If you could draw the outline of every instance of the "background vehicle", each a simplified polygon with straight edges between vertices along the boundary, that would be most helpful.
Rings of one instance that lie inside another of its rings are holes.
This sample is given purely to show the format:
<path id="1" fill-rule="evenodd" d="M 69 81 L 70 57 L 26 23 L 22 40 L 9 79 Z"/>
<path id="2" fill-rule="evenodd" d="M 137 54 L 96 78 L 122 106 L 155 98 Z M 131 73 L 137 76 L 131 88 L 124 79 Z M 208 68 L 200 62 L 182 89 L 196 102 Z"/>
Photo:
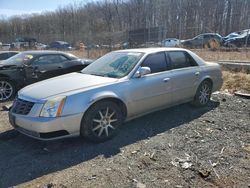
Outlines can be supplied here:
<path id="1" fill-rule="evenodd" d="M 1 47 L 1 49 L 7 51 L 5 50 L 10 50 L 11 46 L 11 44 L 2 44 Z"/>
<path id="2" fill-rule="evenodd" d="M 45 50 L 47 47 L 47 45 L 40 43 L 36 43 L 35 46 L 36 49 L 39 50 Z"/>
<path id="3" fill-rule="evenodd" d="M 15 43 L 14 41 L 11 45 L 12 48 L 19 49 L 23 48 L 24 49 L 29 49 L 34 48 L 36 43 L 36 39 L 35 38 L 25 37 L 19 37 L 15 39 Z"/>
<path id="4" fill-rule="evenodd" d="M 224 42 L 225 41 L 232 38 L 239 36 L 239 33 L 238 32 L 234 32 L 229 34 L 225 37 L 223 37 Z"/>
<path id="5" fill-rule="evenodd" d="M 180 44 L 180 40 L 175 38 L 168 38 L 163 41 L 162 42 L 162 46 L 167 47 L 178 47 Z"/>
<path id="6" fill-rule="evenodd" d="M 40 82 L 27 87 L 20 90 L 11 110 L 9 114 L 9 118 L 12 125 L 19 131 L 27 135 L 38 139 L 45 140 L 81 135 L 95 142 L 101 142 L 111 138 L 116 135 L 122 122 L 127 121 L 154 111 L 178 104 L 191 101 L 198 106 L 203 106 L 208 103 L 212 92 L 220 89 L 222 84 L 221 71 L 219 65 L 215 63 L 207 63 L 190 51 L 178 48 L 149 48 L 145 49 L 137 49 L 123 50 L 109 53 L 94 62 L 79 73 L 72 73 Z"/>
<path id="7" fill-rule="evenodd" d="M 71 50 L 72 48 L 69 43 L 68 43 L 64 41 L 56 41 L 51 43 L 50 43 L 47 48 L 52 49 L 57 49 L 60 50 L 58 49 L 63 50 Z"/>
<path id="8" fill-rule="evenodd" d="M 250 46 L 250 31 L 237 36 L 238 37 L 229 38 L 229 39 L 225 41 L 224 45 L 228 47 L 237 47 Z"/>
<path id="9" fill-rule="evenodd" d="M 3 60 L 5 60 L 19 53 L 18 51 L 0 51 L 0 62 Z"/>
<path id="10" fill-rule="evenodd" d="M 27 51 L 18 54 L 0 63 L 0 102 L 10 99 L 15 95 L 16 91 L 26 85 L 42 80 L 64 74 L 81 70 L 93 61 L 87 59 L 83 60 L 79 59 L 71 54 L 61 52 L 47 51 Z"/>
<path id="11" fill-rule="evenodd" d="M 184 47 L 195 48 L 205 48 L 205 47 L 209 48 L 216 44 L 213 43 L 215 43 L 220 47 L 223 42 L 223 39 L 219 34 L 215 33 L 204 33 L 206 34 L 201 34 L 197 36 L 192 39 L 182 40 L 181 43 Z"/>

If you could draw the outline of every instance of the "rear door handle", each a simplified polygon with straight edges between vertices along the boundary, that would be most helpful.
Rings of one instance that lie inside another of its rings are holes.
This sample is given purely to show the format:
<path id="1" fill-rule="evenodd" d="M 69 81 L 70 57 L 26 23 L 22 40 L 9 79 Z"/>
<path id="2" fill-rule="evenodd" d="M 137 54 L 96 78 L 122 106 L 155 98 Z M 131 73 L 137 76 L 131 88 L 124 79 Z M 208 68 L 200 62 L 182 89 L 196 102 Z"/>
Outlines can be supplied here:
<path id="1" fill-rule="evenodd" d="M 164 77 L 163 82 L 167 82 L 171 79 L 169 78 L 165 78 Z"/>

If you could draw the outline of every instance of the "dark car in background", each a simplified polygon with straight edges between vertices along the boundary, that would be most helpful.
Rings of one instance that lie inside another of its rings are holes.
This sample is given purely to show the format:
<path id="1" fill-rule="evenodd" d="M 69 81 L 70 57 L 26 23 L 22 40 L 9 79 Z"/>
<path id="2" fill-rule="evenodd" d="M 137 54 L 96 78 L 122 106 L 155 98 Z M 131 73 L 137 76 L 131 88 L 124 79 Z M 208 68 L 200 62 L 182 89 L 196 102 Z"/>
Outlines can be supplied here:
<path id="1" fill-rule="evenodd" d="M 8 59 L 13 56 L 19 53 L 18 51 L 0 51 L 0 61 L 2 61 Z"/>
<path id="2" fill-rule="evenodd" d="M 16 93 L 16 91 L 25 86 L 45 79 L 53 77 L 72 72 L 76 72 L 81 70 L 91 63 L 92 63 L 92 60 L 86 59 L 80 59 L 73 55 L 68 53 L 51 51 L 27 51 L 18 54 L 12 57 L 7 60 L 2 61 L 0 64 L 0 102 L 8 100 L 14 97 Z"/>
<path id="3" fill-rule="evenodd" d="M 204 47 L 210 48 L 214 45 L 221 46 L 223 42 L 223 38 L 217 33 L 203 33 L 205 34 L 201 34 L 191 39 L 183 40 L 181 41 L 181 45 L 188 48 L 206 48 Z"/>
<path id="4" fill-rule="evenodd" d="M 53 42 L 48 45 L 48 49 L 52 49 L 63 50 L 71 50 L 72 48 L 68 42 L 62 41 L 55 41 Z"/>
<path id="5" fill-rule="evenodd" d="M 246 46 L 244 47 L 250 46 L 250 30 L 246 32 L 245 32 L 242 34 L 235 37 L 230 38 L 228 39 L 224 42 L 224 46 L 229 47 L 242 47 Z"/>

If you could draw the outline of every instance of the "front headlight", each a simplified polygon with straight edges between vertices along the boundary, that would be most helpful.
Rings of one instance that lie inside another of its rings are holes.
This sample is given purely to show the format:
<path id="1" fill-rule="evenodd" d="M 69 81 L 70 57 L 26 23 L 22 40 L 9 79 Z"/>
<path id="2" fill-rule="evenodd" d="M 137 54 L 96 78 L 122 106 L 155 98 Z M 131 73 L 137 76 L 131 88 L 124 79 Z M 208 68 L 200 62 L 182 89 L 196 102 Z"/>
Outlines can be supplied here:
<path id="1" fill-rule="evenodd" d="M 65 96 L 59 96 L 57 97 L 56 97 L 49 99 L 48 100 L 44 105 L 40 113 L 40 116 L 43 117 L 59 117 L 61 115 L 64 105 L 66 98 Z"/>

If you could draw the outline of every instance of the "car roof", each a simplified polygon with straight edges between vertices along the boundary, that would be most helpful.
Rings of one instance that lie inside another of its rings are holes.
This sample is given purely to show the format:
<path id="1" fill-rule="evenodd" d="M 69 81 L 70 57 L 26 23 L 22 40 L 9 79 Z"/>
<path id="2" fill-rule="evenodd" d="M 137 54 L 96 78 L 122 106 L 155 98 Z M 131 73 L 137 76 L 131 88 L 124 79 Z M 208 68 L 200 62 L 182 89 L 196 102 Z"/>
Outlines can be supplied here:
<path id="1" fill-rule="evenodd" d="M 0 54 L 7 53 L 19 53 L 19 51 L 0 51 Z"/>
<path id="2" fill-rule="evenodd" d="M 167 38 L 162 41 L 171 40 L 180 40 L 176 38 Z"/>
<path id="3" fill-rule="evenodd" d="M 37 55 L 52 54 L 61 54 L 68 55 L 69 53 L 58 51 L 44 50 L 38 50 L 36 51 L 24 51 L 21 53 L 28 54 Z"/>
<path id="4" fill-rule="evenodd" d="M 53 41 L 55 42 L 51 42 L 53 43 L 66 44 L 68 44 L 68 42 L 64 41 Z"/>
<path id="5" fill-rule="evenodd" d="M 171 51 L 184 51 L 188 52 L 186 51 L 189 51 L 183 48 L 174 48 L 170 47 L 172 48 L 168 47 L 170 48 L 166 47 L 161 47 L 157 48 L 141 48 L 133 49 L 119 50 L 115 52 L 138 52 L 148 54 L 160 52 Z"/>
<path id="6" fill-rule="evenodd" d="M 220 35 L 217 33 L 201 33 L 203 34 L 199 34 L 202 35 Z"/>

